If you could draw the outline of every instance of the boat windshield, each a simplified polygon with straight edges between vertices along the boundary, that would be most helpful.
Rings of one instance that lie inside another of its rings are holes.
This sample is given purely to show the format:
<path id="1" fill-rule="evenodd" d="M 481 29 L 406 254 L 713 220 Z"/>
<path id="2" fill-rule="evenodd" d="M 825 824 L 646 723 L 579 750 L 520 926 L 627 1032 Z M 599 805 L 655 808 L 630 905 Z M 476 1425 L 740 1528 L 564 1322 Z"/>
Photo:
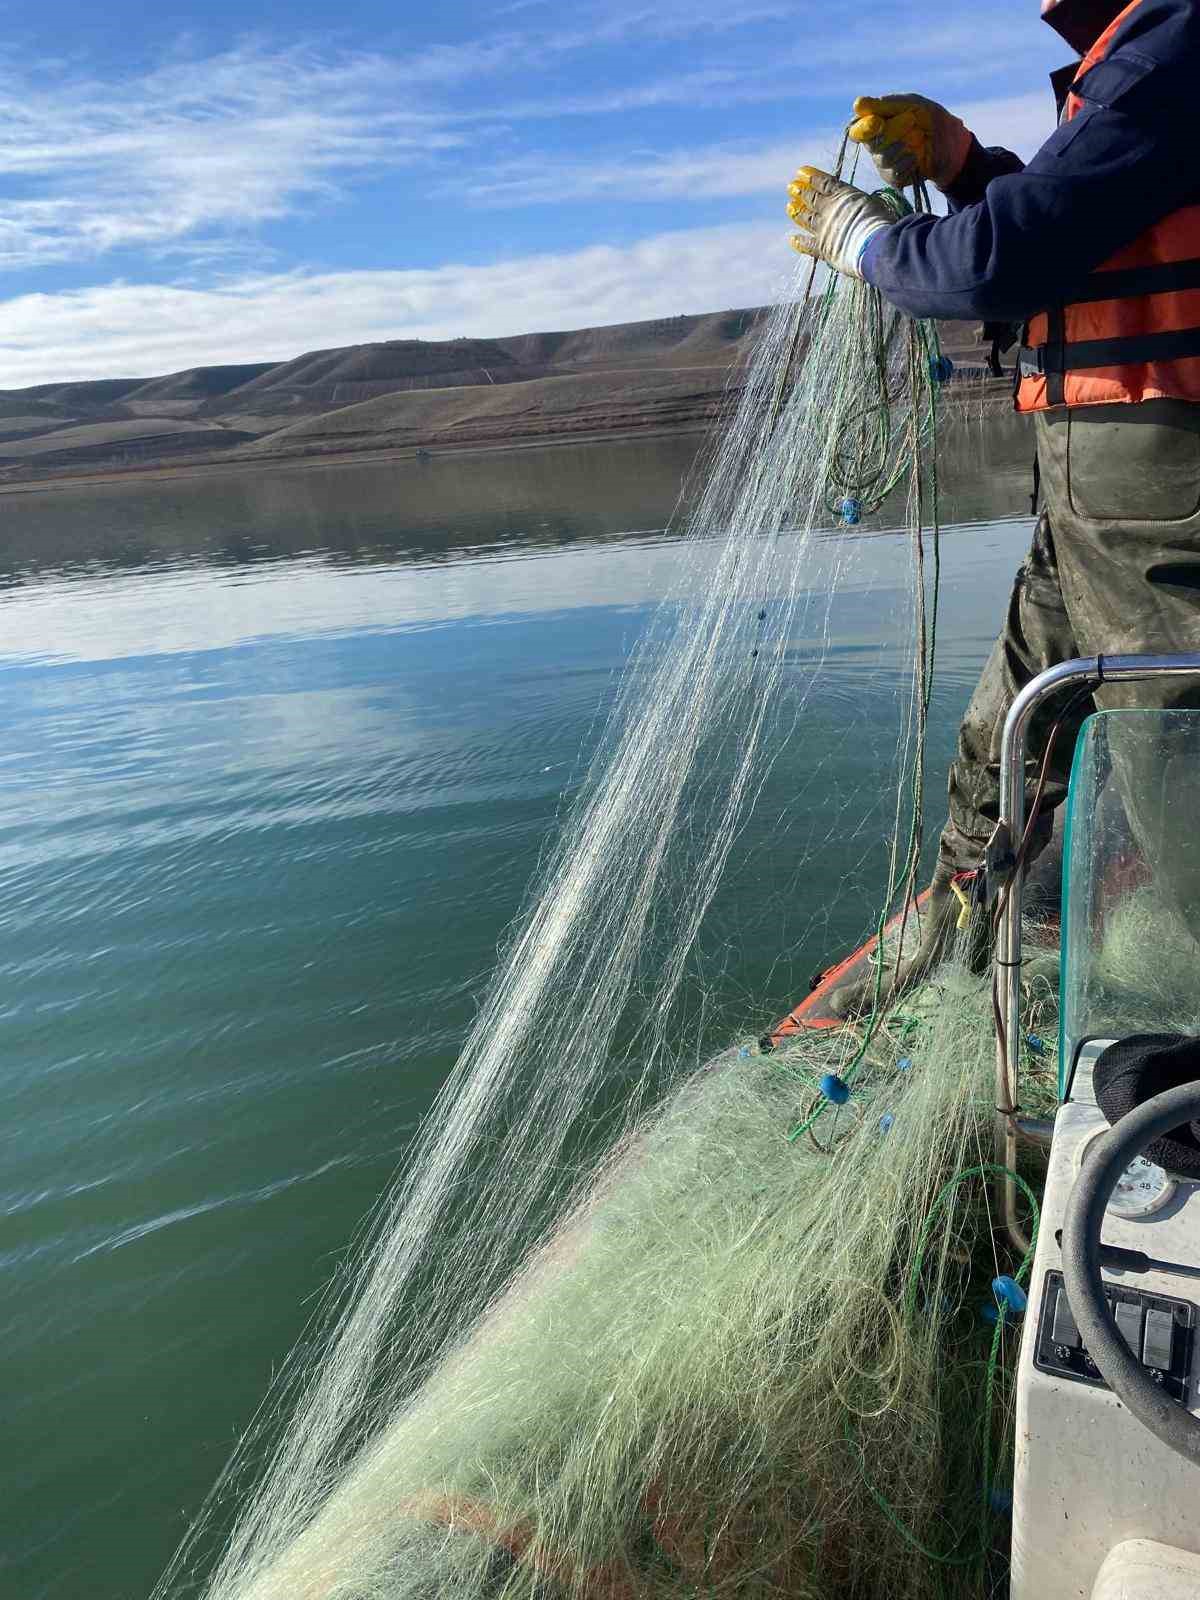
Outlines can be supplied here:
<path id="1" fill-rule="evenodd" d="M 1150 1032 L 1197 1031 L 1200 1021 L 1200 711 L 1121 710 L 1097 713 L 1086 720 L 1077 743 L 1068 798 L 1063 868 L 1063 916 L 1061 981 L 1060 1093 L 1064 1093 L 1078 1050 L 1087 1040 Z"/>

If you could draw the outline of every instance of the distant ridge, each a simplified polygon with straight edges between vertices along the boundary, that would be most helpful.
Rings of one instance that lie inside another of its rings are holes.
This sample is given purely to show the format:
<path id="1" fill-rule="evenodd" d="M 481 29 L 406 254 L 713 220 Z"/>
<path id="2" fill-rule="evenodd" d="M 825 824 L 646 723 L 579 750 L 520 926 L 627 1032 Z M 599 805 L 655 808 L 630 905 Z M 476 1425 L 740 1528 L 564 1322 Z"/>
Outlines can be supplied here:
<path id="1" fill-rule="evenodd" d="M 263 363 L 246 365 L 199 367 L 142 382 L 138 388 L 129 392 L 124 398 L 135 401 L 210 399 L 225 395 L 274 370 L 278 364 Z"/>
<path id="2" fill-rule="evenodd" d="M 766 311 L 745 309 L 489 339 L 393 340 L 310 351 L 283 362 L 202 366 L 158 377 L 66 382 L 0 392 L 0 485 L 161 467 L 341 455 L 352 451 L 486 447 L 702 428 L 717 416 Z M 943 344 L 957 360 L 983 361 L 970 326 L 949 323 L 943 329 Z"/>

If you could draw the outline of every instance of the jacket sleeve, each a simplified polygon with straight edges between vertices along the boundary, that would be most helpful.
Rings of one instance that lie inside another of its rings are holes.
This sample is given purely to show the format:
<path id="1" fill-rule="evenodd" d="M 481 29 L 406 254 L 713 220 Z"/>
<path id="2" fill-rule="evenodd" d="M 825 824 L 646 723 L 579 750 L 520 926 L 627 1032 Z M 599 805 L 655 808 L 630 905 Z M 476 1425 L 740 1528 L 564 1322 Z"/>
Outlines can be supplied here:
<path id="1" fill-rule="evenodd" d="M 955 181 L 943 191 L 953 214 L 982 200 L 990 183 L 996 178 L 1022 172 L 1024 164 L 1018 156 L 1000 147 L 984 147 L 973 137 L 971 148 L 963 167 Z"/>
<path id="2" fill-rule="evenodd" d="M 917 317 L 1023 321 L 1047 306 L 1067 301 L 1094 269 L 1169 212 L 1200 201 L 1200 175 L 1185 154 L 1194 138 L 1188 126 L 1200 62 L 1200 10 L 1192 0 L 1142 0 L 1120 29 L 1106 58 L 1091 69 L 1075 88 L 1084 105 L 1071 121 L 1061 125 L 1023 171 L 994 178 L 979 201 L 945 218 L 910 217 L 876 235 L 863 255 L 863 273 L 894 305 Z"/>

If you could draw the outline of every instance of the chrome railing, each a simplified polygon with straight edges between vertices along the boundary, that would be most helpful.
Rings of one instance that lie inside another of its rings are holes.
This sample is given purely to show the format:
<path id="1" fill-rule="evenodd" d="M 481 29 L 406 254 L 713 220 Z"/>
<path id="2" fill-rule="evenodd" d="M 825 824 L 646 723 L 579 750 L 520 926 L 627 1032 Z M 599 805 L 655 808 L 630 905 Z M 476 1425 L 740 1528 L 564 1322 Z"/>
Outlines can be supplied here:
<path id="1" fill-rule="evenodd" d="M 1019 693 L 1008 712 L 1003 731 L 1000 762 L 1000 820 L 988 854 L 993 877 L 999 863 L 1003 901 L 996 942 L 994 980 L 1000 1026 L 997 1032 L 996 1073 L 996 1152 L 998 1165 L 1012 1172 L 1020 1139 L 1048 1143 L 1049 1125 L 1019 1116 L 1019 1068 L 1021 1033 L 1022 904 L 1025 867 L 1021 845 L 1026 825 L 1025 767 L 1028 729 L 1033 714 L 1051 695 L 1071 686 L 1164 677 L 1200 676 L 1200 654 L 1101 656 L 1069 660 L 1038 675 Z M 1016 1248 L 1024 1253 L 1030 1243 L 1016 1212 L 1016 1186 L 1010 1176 L 999 1178 L 997 1200 L 1008 1232 Z"/>

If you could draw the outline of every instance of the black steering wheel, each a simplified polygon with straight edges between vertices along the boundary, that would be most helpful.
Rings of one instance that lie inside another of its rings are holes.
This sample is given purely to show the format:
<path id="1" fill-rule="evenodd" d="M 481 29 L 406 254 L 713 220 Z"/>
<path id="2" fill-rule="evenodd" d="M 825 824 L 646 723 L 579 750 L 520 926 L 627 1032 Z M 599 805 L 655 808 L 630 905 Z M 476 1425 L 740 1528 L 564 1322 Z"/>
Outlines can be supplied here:
<path id="1" fill-rule="evenodd" d="M 1121 1173 L 1152 1141 L 1200 1118 L 1200 1082 L 1192 1082 L 1161 1093 L 1132 1110 L 1087 1147 L 1082 1170 L 1073 1187 L 1067 1206 L 1062 1243 L 1062 1266 L 1068 1301 L 1084 1345 L 1107 1383 L 1132 1414 L 1164 1444 L 1194 1464 L 1200 1465 L 1200 1420 L 1161 1390 L 1135 1357 L 1118 1329 L 1105 1297 L 1100 1258 L 1101 1232 L 1107 1205 Z"/>

